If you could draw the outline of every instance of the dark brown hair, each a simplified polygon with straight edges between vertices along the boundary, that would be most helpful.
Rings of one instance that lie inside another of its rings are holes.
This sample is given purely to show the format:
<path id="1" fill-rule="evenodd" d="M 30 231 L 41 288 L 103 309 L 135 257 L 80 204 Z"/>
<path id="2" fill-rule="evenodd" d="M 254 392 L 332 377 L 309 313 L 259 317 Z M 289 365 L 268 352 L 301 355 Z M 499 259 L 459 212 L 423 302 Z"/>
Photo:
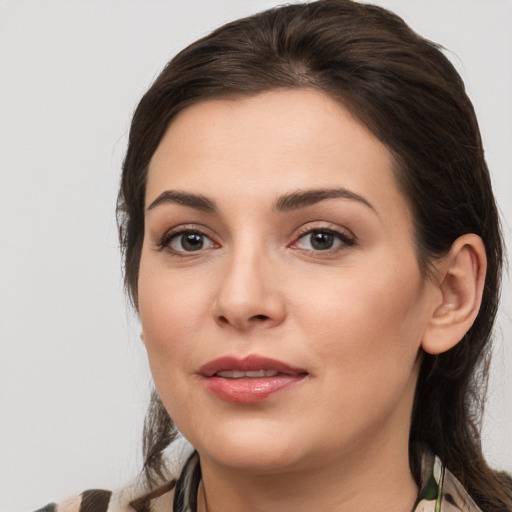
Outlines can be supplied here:
<path id="1" fill-rule="evenodd" d="M 394 157 L 398 181 L 413 210 L 418 259 L 425 276 L 429 273 L 429 263 L 446 253 L 457 238 L 465 233 L 475 233 L 482 238 L 486 248 L 488 267 L 481 309 L 471 329 L 453 349 L 437 356 L 424 355 L 416 392 L 410 437 L 411 447 L 418 442 L 427 443 L 458 478 L 481 507 L 487 511 L 512 510 L 511 495 L 504 476 L 490 469 L 483 457 L 480 440 L 480 427 L 486 391 L 491 333 L 498 305 L 502 260 L 502 245 L 498 216 L 475 113 L 459 75 L 437 45 L 417 35 L 397 16 L 382 8 L 343 0 L 320 0 L 314 3 L 281 6 L 228 24 L 189 46 L 170 61 L 140 102 L 133 117 L 118 202 L 118 215 L 121 244 L 124 252 L 126 285 L 136 307 L 139 262 L 144 234 L 144 196 L 148 164 L 173 117 L 187 106 L 210 99 L 244 97 L 277 88 L 312 88 L 328 94 L 343 105 L 386 145 Z M 151 486 L 156 487 L 166 476 L 161 453 L 174 437 L 173 424 L 155 393 L 145 435 L 145 472 Z"/>

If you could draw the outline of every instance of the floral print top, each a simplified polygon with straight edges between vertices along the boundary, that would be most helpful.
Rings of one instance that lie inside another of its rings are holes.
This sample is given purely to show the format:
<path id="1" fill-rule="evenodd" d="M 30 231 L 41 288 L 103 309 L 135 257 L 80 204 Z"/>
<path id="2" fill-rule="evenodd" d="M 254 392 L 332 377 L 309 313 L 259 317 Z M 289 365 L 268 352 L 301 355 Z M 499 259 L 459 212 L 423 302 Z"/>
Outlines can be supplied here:
<path id="1" fill-rule="evenodd" d="M 438 457 L 426 450 L 422 453 L 421 464 L 421 472 L 420 491 L 411 512 L 482 512 L 456 478 L 442 463 Z M 201 471 L 198 454 L 194 452 L 185 464 L 175 488 L 168 485 L 162 487 L 162 492 L 156 492 L 157 497 L 151 500 L 151 511 L 158 512 L 197 512 L 197 496 L 199 484 L 201 480 Z M 35 512 L 133 512 L 130 502 L 142 491 L 139 487 L 138 490 L 112 492 L 104 490 L 92 490 L 86 491 L 79 496 L 60 504 L 50 504 Z"/>
<path id="2" fill-rule="evenodd" d="M 428 451 L 424 451 L 422 455 L 420 491 L 412 512 L 482 512 L 458 480 L 442 463 L 439 458 Z"/>

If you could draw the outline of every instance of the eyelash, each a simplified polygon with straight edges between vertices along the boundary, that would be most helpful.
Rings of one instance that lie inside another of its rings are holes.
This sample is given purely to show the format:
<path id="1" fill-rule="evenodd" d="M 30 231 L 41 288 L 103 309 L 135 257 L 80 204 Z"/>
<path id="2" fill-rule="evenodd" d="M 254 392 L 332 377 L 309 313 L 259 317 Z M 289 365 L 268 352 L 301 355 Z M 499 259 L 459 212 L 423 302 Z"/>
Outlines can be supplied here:
<path id="1" fill-rule="evenodd" d="M 305 226 L 297 235 L 295 241 L 288 247 L 293 248 L 301 241 L 314 234 L 326 234 L 333 237 L 338 241 L 340 245 L 336 247 L 330 247 L 326 249 L 301 249 L 304 251 L 317 254 L 332 254 L 345 249 L 348 247 L 352 246 L 356 243 L 356 239 L 352 234 L 345 230 L 334 229 L 334 228 L 320 226 L 316 227 Z"/>
<path id="2" fill-rule="evenodd" d="M 182 227 L 182 228 L 165 233 L 157 244 L 158 250 L 168 250 L 173 255 L 180 257 L 186 257 L 201 252 L 204 247 L 200 247 L 197 251 L 182 251 L 174 249 L 171 245 L 174 240 L 187 235 L 195 235 L 211 241 L 211 245 L 217 245 L 210 236 L 207 235 L 200 229 L 193 227 L 188 228 Z"/>
<path id="3" fill-rule="evenodd" d="M 346 231 L 321 226 L 315 227 L 305 226 L 296 234 L 292 243 L 286 246 L 295 250 L 302 250 L 306 252 L 318 254 L 332 254 L 345 249 L 355 244 L 356 240 L 354 236 Z M 177 230 L 173 230 L 164 234 L 157 244 L 158 250 L 167 250 L 173 255 L 180 257 L 187 257 L 201 252 L 205 249 L 212 249 L 220 246 L 213 241 L 211 237 L 206 234 L 200 229 L 193 227 L 187 228 L 183 227 Z M 316 249 L 300 248 L 294 247 L 301 241 L 314 234 L 325 235 L 333 237 L 340 244 L 336 247 L 330 247 L 326 249 Z M 212 243 L 208 247 L 201 246 L 197 251 L 176 250 L 171 246 L 172 242 L 187 235 L 197 235 L 203 239 L 203 246 L 205 238 Z"/>

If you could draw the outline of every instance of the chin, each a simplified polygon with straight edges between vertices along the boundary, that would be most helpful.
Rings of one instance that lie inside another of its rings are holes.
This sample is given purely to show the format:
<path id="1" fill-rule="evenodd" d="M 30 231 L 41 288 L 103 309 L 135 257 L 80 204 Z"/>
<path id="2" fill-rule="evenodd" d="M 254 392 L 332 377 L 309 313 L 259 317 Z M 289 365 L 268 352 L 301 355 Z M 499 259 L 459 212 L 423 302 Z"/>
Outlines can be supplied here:
<path id="1" fill-rule="evenodd" d="M 258 475 L 280 474 L 294 471 L 302 467 L 301 460 L 297 457 L 296 450 L 292 449 L 287 451 L 282 450 L 276 451 L 266 446 L 256 446 L 258 447 L 225 449 L 217 450 L 204 454 L 200 453 L 200 457 L 208 457 L 218 465 L 247 474 Z"/>
<path id="2" fill-rule="evenodd" d="M 262 474 L 277 473 L 289 471 L 300 466 L 303 458 L 300 452 L 301 440 L 294 435 L 293 429 L 278 428 L 274 425 L 269 425 L 259 421 L 252 425 L 248 424 L 235 426 L 213 427 L 203 437 L 195 436 L 189 440 L 202 458 L 208 459 L 217 465 L 236 470 L 254 474 Z"/>

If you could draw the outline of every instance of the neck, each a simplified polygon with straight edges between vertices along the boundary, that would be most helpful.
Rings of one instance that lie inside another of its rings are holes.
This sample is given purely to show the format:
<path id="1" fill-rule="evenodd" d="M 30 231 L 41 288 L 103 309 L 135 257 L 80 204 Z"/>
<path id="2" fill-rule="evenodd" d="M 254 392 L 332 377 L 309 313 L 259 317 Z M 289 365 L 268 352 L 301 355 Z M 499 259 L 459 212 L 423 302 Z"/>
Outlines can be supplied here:
<path id="1" fill-rule="evenodd" d="M 203 482 L 199 490 L 198 512 L 281 512 L 302 512 L 314 510 L 328 510 L 334 512 L 372 512 L 383 508 L 397 512 L 411 512 L 418 490 L 410 470 L 407 443 L 402 443 L 399 451 L 394 441 L 382 445 L 373 447 L 365 453 L 360 450 L 356 450 L 330 462 L 311 466 L 306 470 L 300 470 L 270 474 L 249 474 L 220 466 L 209 460 L 202 457 L 201 464 L 203 475 Z"/>

